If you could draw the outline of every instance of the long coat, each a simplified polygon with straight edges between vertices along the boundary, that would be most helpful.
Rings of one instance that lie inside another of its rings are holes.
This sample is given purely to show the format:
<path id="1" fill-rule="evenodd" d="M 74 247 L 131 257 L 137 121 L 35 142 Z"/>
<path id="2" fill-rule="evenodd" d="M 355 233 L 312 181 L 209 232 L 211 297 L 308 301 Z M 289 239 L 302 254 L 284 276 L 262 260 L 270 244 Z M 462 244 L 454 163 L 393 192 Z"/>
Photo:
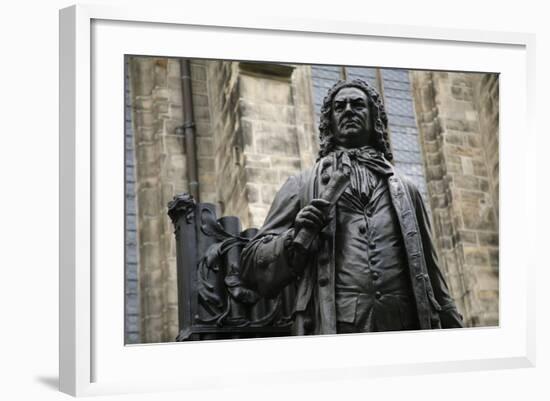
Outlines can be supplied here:
<path id="1" fill-rule="evenodd" d="M 304 269 L 296 270 L 292 264 L 290 248 L 294 234 L 294 221 L 298 212 L 323 190 L 322 175 L 331 173 L 332 163 L 329 155 L 316 163 L 314 167 L 288 179 L 276 195 L 263 227 L 243 251 L 241 258 L 241 273 L 244 284 L 266 297 L 274 297 L 288 284 L 295 281 L 297 285 L 293 334 L 336 334 L 335 271 L 334 251 L 337 207 L 331 208 L 328 224 L 319 236 L 317 251 L 311 253 Z M 463 327 L 463 321 L 450 295 L 444 278 L 439 267 L 430 227 L 429 218 L 418 188 L 394 171 L 387 179 L 392 204 L 396 213 L 403 239 L 420 329 Z"/>

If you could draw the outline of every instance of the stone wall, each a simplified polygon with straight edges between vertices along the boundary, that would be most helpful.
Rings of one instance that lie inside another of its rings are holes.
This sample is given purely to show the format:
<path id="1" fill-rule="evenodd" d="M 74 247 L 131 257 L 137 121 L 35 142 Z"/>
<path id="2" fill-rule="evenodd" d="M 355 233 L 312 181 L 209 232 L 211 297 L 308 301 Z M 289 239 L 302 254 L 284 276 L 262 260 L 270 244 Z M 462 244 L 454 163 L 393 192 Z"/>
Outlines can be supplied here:
<path id="1" fill-rule="evenodd" d="M 183 141 L 175 132 L 176 127 L 182 124 L 181 92 L 177 83 L 179 76 L 178 61 L 144 57 L 133 57 L 130 61 L 132 82 L 134 129 L 135 137 L 137 182 L 136 182 L 140 269 L 139 276 L 141 299 L 141 342 L 161 342 L 173 340 L 177 334 L 178 325 L 175 258 L 175 249 L 173 243 L 173 230 L 166 218 L 166 205 L 175 192 L 187 190 L 185 159 L 183 152 Z"/>
<path id="2" fill-rule="evenodd" d="M 434 220 L 434 230 L 439 248 L 441 261 L 454 297 L 469 326 L 492 325 L 498 324 L 498 197 L 498 145 L 498 101 L 498 78 L 481 74 L 416 71 L 412 74 L 417 117 L 421 134 L 431 207 Z M 494 102 L 492 107 L 488 99 Z"/>
<path id="3" fill-rule="evenodd" d="M 218 201 L 221 205 L 221 214 L 239 216 L 244 228 L 261 226 L 269 209 L 275 193 L 288 176 L 312 165 L 317 153 L 312 113 L 309 68 L 286 65 L 271 66 L 264 64 L 236 62 L 221 62 L 211 61 L 208 66 L 208 81 L 210 85 L 211 110 L 214 135 L 215 163 Z"/>
<path id="4" fill-rule="evenodd" d="M 494 75 L 415 71 L 411 73 L 416 111 L 435 234 L 443 269 L 460 310 L 470 326 L 498 324 L 498 77 Z M 289 176 L 310 167 L 314 162 L 318 149 L 315 106 L 319 102 L 311 67 L 303 66 L 203 60 L 191 60 L 191 69 L 200 201 L 216 204 L 218 215 L 238 215 L 244 228 L 262 226 L 275 193 Z M 131 118 L 135 156 L 135 182 L 127 181 L 127 189 L 135 190 L 139 270 L 140 321 L 141 326 L 139 343 L 173 341 L 178 333 L 175 242 L 171 223 L 166 214 L 166 206 L 175 194 L 188 191 L 186 150 L 180 128 L 183 124 L 179 59 L 131 57 L 129 61 Z"/>
<path id="5" fill-rule="evenodd" d="M 178 59 L 146 57 L 133 57 L 128 61 L 131 73 L 133 125 L 135 140 L 137 182 L 136 184 L 140 266 L 139 277 L 141 300 L 141 342 L 157 342 L 174 341 L 178 331 L 175 245 L 172 225 L 166 214 L 167 204 L 175 194 L 188 191 L 188 186 L 184 140 L 178 128 L 183 125 L 180 67 Z M 203 62 L 195 61 L 190 64 L 193 89 L 193 99 L 198 150 L 198 169 L 201 200 L 212 201 L 216 199 L 213 145 L 206 80 L 206 68 Z"/>
<path id="6" fill-rule="evenodd" d="M 128 57 L 125 61 L 125 130 L 124 134 L 125 144 L 125 251 L 125 344 L 139 343 L 140 339 L 140 299 L 138 273 L 139 259 L 138 257 L 137 212 L 135 158 L 135 139 L 133 129 L 133 115 L 132 108 L 129 63 Z"/>
<path id="7" fill-rule="evenodd" d="M 238 71 L 236 63 L 219 61 L 209 61 L 206 66 L 209 92 L 211 120 L 213 137 L 213 167 L 216 173 L 214 178 L 215 188 L 215 201 L 218 207 L 218 215 L 231 215 L 238 216 L 242 222 L 247 222 L 248 214 L 245 173 L 243 163 L 242 150 L 241 127 L 239 115 L 240 110 L 239 103 Z"/>
<path id="8" fill-rule="evenodd" d="M 480 117 L 480 128 L 482 136 L 482 143 L 484 147 L 490 186 L 493 198 L 493 203 L 495 211 L 497 224 L 498 224 L 499 208 L 499 115 L 499 82 L 498 74 L 484 74 L 476 83 L 474 90 L 475 96 Z"/>
<path id="9" fill-rule="evenodd" d="M 217 97 L 210 94 L 207 76 L 208 67 L 212 62 L 204 60 L 192 60 L 190 64 L 193 108 L 195 128 L 199 190 L 200 202 L 216 203 L 218 199 L 217 190 L 217 175 L 214 131 L 212 126 L 211 109 L 211 102 Z"/>
<path id="10" fill-rule="evenodd" d="M 191 68 L 200 201 L 216 204 L 219 214 L 240 216 L 244 228 L 261 226 L 276 191 L 290 174 L 294 174 L 313 163 L 317 152 L 311 105 L 308 68 L 288 66 L 272 69 L 251 63 L 192 60 Z M 136 183 L 127 181 L 127 188 L 135 191 L 137 203 L 140 311 L 140 343 L 173 341 L 178 331 L 175 245 L 172 226 L 166 215 L 166 205 L 175 194 L 188 191 L 186 150 L 183 137 L 179 129 L 183 124 L 180 68 L 178 59 L 148 57 L 130 57 L 128 61 L 130 76 L 132 129 L 134 136 Z"/>

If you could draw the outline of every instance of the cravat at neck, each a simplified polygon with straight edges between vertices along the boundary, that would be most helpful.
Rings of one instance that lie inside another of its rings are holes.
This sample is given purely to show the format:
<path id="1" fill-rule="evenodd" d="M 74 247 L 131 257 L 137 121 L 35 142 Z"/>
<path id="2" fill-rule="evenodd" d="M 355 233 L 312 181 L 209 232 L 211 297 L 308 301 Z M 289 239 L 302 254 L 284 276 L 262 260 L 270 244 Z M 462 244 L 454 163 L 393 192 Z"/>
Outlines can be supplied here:
<path id="1" fill-rule="evenodd" d="M 368 168 L 377 173 L 385 176 L 393 174 L 393 168 L 390 163 L 386 160 L 381 152 L 370 146 L 365 146 L 360 148 L 337 148 L 336 153 L 336 157 L 339 159 L 340 165 L 351 168 L 352 163 L 359 163 L 364 165 Z"/>

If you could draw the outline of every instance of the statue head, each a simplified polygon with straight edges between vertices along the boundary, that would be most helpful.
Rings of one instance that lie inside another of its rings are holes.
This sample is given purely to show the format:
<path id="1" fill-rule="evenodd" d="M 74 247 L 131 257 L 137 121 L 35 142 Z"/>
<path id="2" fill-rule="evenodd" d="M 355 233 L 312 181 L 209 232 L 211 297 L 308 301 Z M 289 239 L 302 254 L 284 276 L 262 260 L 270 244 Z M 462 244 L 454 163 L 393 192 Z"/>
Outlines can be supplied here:
<path id="1" fill-rule="evenodd" d="M 363 80 L 356 79 L 351 81 L 338 81 L 328 92 L 322 104 L 319 129 L 320 135 L 320 145 L 319 158 L 326 156 L 334 150 L 337 146 L 347 148 L 356 148 L 369 145 L 379 150 L 390 162 L 393 157 L 390 151 L 387 129 L 387 116 L 380 96 L 376 90 Z"/>

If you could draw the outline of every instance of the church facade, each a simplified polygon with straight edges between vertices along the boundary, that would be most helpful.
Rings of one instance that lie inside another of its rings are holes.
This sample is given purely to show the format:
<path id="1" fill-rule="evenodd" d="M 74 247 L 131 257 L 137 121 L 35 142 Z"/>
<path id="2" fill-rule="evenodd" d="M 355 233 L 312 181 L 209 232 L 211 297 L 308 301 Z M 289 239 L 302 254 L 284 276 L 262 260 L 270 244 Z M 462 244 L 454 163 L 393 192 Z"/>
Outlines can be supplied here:
<path id="1" fill-rule="evenodd" d="M 441 266 L 459 310 L 469 327 L 498 325 L 499 286 L 498 275 L 499 159 L 498 155 L 499 91 L 497 74 L 432 71 L 416 71 L 365 67 L 304 65 L 193 59 L 185 61 L 188 71 L 182 69 L 182 60 L 173 58 L 126 56 L 125 124 L 126 230 L 126 343 L 144 343 L 174 341 L 178 333 L 178 310 L 175 243 L 172 224 L 167 215 L 167 203 L 178 193 L 195 191 L 200 201 L 214 204 L 218 215 L 238 216 L 244 228 L 261 226 L 275 194 L 287 177 L 311 166 L 317 157 L 319 110 L 326 91 L 338 80 L 360 78 L 377 88 L 384 100 L 389 119 L 389 134 L 395 167 L 419 187 L 430 212 Z M 192 144 L 184 136 L 191 129 L 195 139 Z"/>

